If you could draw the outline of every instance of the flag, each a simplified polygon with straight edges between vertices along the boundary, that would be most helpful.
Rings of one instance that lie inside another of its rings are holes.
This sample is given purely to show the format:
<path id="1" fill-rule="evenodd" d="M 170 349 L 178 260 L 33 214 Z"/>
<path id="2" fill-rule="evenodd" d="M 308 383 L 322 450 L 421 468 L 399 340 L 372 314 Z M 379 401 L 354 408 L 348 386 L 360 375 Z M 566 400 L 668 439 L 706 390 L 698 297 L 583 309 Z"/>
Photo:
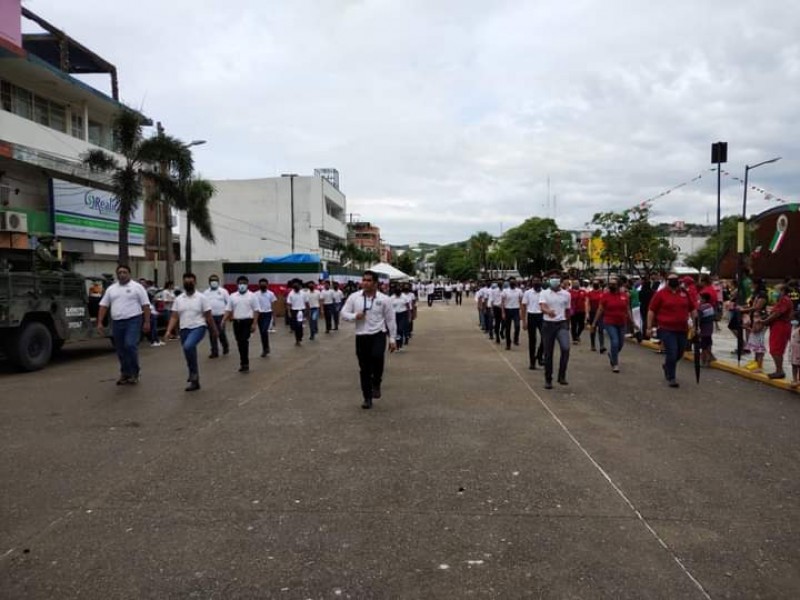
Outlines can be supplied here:
<path id="1" fill-rule="evenodd" d="M 788 227 L 788 220 L 787 215 L 783 214 L 778 217 L 776 224 L 776 231 L 769 245 L 769 250 L 772 254 L 777 253 L 786 236 L 786 234 Z"/>

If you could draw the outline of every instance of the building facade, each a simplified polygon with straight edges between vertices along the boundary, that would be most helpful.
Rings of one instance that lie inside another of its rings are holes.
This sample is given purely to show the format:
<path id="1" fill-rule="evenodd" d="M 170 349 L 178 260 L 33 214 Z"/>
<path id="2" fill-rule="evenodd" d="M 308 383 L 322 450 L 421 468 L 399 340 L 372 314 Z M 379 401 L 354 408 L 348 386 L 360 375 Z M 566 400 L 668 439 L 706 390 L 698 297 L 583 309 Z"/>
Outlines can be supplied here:
<path id="1" fill-rule="evenodd" d="M 81 259 L 84 272 L 112 272 L 118 253 L 118 204 L 111 192 L 109 175 L 91 172 L 81 160 L 89 150 L 102 149 L 113 154 L 112 123 L 115 115 L 122 106 L 115 98 L 117 91 L 116 68 L 36 15 L 21 7 L 20 1 L 4 1 L 0 34 L 0 213 L 0 247 L 30 248 L 41 238 L 55 236 L 66 256 Z M 99 72 L 112 74 L 112 96 L 90 86 L 70 75 L 76 72 Z M 130 231 L 131 257 L 144 257 L 144 223 L 140 208 L 132 220 Z M 44 33 L 22 34 L 20 23 L 23 17 L 45 29 Z"/>
<path id="2" fill-rule="evenodd" d="M 328 178 L 318 174 L 311 176 L 296 175 L 246 180 L 218 180 L 212 182 L 216 189 L 210 208 L 216 241 L 213 245 L 196 235 L 192 235 L 193 261 L 234 261 L 239 262 L 258 261 L 268 256 L 278 256 L 294 253 L 318 254 L 323 261 L 338 262 L 338 247 L 344 244 L 347 238 L 345 221 L 346 197 Z M 183 220 L 180 231 L 185 231 L 186 224 Z"/>

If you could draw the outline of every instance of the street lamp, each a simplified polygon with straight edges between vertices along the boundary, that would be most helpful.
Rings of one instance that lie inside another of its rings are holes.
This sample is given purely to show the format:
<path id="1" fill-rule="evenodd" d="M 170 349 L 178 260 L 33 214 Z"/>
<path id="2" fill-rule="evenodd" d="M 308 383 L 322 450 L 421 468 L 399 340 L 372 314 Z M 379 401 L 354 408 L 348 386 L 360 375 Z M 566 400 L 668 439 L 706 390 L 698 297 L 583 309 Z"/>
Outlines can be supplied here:
<path id="1" fill-rule="evenodd" d="M 290 180 L 290 200 L 291 222 L 291 253 L 294 254 L 295 252 L 295 212 L 294 201 L 293 182 L 294 178 L 299 176 L 296 174 L 282 174 L 281 177 L 288 177 Z"/>
<path id="2" fill-rule="evenodd" d="M 206 140 L 194 140 L 184 145 L 187 148 L 194 146 L 197 146 L 202 145 L 207 143 Z"/>
<path id="3" fill-rule="evenodd" d="M 746 215 L 749 171 L 764 165 L 773 163 L 781 160 L 781 156 L 752 165 L 746 165 L 744 183 L 742 215 L 738 223 L 737 236 L 738 267 L 737 272 L 738 277 L 737 286 L 738 290 L 737 299 L 739 306 L 743 306 L 745 301 L 744 294 L 743 278 L 745 243 L 745 229 L 747 217 Z M 737 355 L 740 361 L 742 350 L 742 324 L 740 315 L 739 322 L 739 326 L 737 334 Z"/>

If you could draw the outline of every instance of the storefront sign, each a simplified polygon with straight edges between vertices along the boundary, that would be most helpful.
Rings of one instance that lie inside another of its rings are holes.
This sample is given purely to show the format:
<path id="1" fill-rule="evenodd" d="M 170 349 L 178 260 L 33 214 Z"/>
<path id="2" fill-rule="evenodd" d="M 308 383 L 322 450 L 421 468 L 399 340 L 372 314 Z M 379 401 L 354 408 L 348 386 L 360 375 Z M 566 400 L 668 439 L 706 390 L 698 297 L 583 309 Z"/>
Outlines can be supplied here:
<path id="1" fill-rule="evenodd" d="M 66 238 L 74 238 L 117 243 L 119 234 L 119 201 L 112 193 L 82 186 L 78 184 L 56 179 L 51 179 L 51 192 L 55 235 Z M 141 204 L 133 214 L 130 222 L 128 238 L 130 244 L 143 245 L 145 231 Z"/>

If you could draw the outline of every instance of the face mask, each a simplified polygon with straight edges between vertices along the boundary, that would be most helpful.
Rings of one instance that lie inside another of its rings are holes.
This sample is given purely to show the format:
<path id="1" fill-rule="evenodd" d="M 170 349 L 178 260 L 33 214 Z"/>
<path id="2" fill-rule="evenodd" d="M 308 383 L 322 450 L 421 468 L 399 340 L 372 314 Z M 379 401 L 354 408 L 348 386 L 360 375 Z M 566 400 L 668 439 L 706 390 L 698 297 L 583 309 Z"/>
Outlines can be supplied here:
<path id="1" fill-rule="evenodd" d="M 498 289 L 498 285 L 495 283 L 496 284 L 492 284 L 491 289 L 495 290 Z"/>
<path id="2" fill-rule="evenodd" d="M 243 294 L 247 292 L 248 290 L 248 284 L 244 283 L 240 283 L 239 285 L 238 283 L 238 289 L 241 294 Z"/>
<path id="3" fill-rule="evenodd" d="M 539 291 L 541 290 L 541 284 L 539 283 L 534 283 L 533 285 L 533 289 L 538 292 Z"/>
<path id="4" fill-rule="evenodd" d="M 549 279 L 549 284 L 552 289 L 557 290 L 561 287 L 561 283 L 559 279 Z"/>
<path id="5" fill-rule="evenodd" d="M 511 286 L 507 283 L 505 283 L 503 287 L 505 289 L 509 289 L 510 287 Z"/>
<path id="6" fill-rule="evenodd" d="M 594 285 L 592 286 L 594 290 L 598 290 L 600 286 L 599 285 L 599 284 L 594 283 L 596 284 L 592 284 Z"/>
<path id="7" fill-rule="evenodd" d="M 193 283 L 184 283 L 184 289 L 186 293 L 191 295 L 195 290 L 195 284 Z"/>
<path id="8" fill-rule="evenodd" d="M 668 286 L 673 289 L 675 289 L 679 287 L 680 283 L 677 279 L 669 279 L 668 282 Z"/>
<path id="9" fill-rule="evenodd" d="M 219 282 L 217 281 L 211 281 L 210 284 L 210 288 L 213 290 L 215 290 L 219 288 Z"/>
<path id="10" fill-rule="evenodd" d="M 266 285 L 259 285 L 260 289 L 262 292 L 266 292 L 268 288 L 268 286 Z"/>
<path id="11" fill-rule="evenodd" d="M 613 292 L 617 290 L 618 289 L 618 285 L 616 284 L 609 284 L 609 290 Z"/>
<path id="12" fill-rule="evenodd" d="M 572 289 L 578 290 L 580 288 L 579 283 L 578 285 L 577 283 L 572 285 Z"/>
<path id="13" fill-rule="evenodd" d="M 793 319 L 791 322 L 791 324 L 793 327 L 797 327 L 800 323 L 797 319 Z"/>

